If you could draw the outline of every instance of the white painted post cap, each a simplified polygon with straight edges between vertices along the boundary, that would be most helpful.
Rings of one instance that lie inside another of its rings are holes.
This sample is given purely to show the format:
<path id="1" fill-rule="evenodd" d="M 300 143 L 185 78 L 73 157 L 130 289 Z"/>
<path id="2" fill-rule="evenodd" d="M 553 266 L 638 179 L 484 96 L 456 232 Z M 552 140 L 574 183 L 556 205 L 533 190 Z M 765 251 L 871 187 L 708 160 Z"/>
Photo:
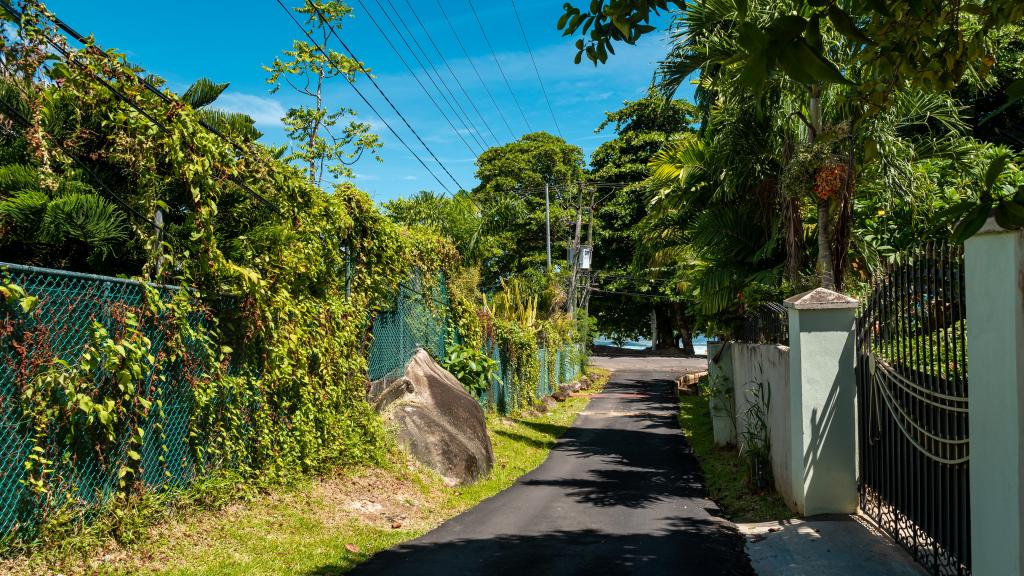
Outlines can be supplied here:
<path id="1" fill-rule="evenodd" d="M 784 301 L 784 305 L 788 308 L 798 310 L 844 309 L 856 308 L 858 305 L 858 300 L 840 293 L 820 287 L 791 297 Z"/>

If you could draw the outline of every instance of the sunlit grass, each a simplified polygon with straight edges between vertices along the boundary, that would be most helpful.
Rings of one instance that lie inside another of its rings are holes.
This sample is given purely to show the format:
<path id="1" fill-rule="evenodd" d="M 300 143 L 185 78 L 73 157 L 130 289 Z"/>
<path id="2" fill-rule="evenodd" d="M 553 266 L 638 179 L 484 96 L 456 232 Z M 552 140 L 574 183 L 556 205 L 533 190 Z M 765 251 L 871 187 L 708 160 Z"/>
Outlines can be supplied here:
<path id="1" fill-rule="evenodd" d="M 417 517 L 402 527 L 375 526 L 354 518 L 344 523 L 325 520 L 324 508 L 339 505 L 312 482 L 216 513 L 204 513 L 181 519 L 131 555 L 134 568 L 110 567 L 102 572 L 113 573 L 137 570 L 143 574 L 191 575 L 219 575 L 338 574 L 346 572 L 375 553 L 423 534 L 439 524 L 512 485 L 519 477 L 537 467 L 544 461 L 560 435 L 566 431 L 589 400 L 589 394 L 571 398 L 545 415 L 510 418 L 492 414 L 488 416 L 488 425 L 495 456 L 495 467 L 486 479 L 466 487 L 447 487 L 435 475 L 424 470 L 395 465 L 391 470 L 355 471 L 352 478 L 373 474 L 388 476 L 382 483 L 414 491 L 417 502 Z M 345 482 L 343 476 L 331 482 Z"/>

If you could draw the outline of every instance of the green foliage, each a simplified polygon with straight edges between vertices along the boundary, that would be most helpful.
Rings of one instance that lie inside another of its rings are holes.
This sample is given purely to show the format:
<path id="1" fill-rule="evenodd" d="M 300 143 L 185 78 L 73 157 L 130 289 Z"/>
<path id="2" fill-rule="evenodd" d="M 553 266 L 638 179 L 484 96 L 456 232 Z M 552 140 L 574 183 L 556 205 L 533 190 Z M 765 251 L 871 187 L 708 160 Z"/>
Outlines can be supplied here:
<path id="1" fill-rule="evenodd" d="M 471 267 L 499 253 L 493 237 L 485 234 L 483 215 L 480 208 L 467 191 L 460 191 L 450 198 L 423 190 L 412 198 L 391 200 L 384 204 L 384 211 L 394 222 L 407 226 L 421 226 L 429 228 L 432 232 L 450 239 L 461 256 L 463 265 Z"/>
<path id="2" fill-rule="evenodd" d="M 557 28 L 564 31 L 562 36 L 570 36 L 579 32 L 582 37 L 575 42 L 577 50 L 575 61 L 579 65 L 584 54 L 595 65 L 606 62 L 609 54 L 614 54 L 613 42 L 621 41 L 632 45 L 644 35 L 653 32 L 656 28 L 649 24 L 652 17 L 672 8 L 683 8 L 685 3 L 679 0 L 594 0 L 585 11 L 567 3 L 563 6 L 565 11 L 557 23 Z"/>
<path id="3" fill-rule="evenodd" d="M 526 135 L 514 142 L 487 150 L 478 157 L 476 174 L 481 183 L 472 191 L 472 198 L 480 208 L 483 219 L 483 231 L 500 250 L 493 251 L 483 263 L 482 273 L 484 286 L 488 289 L 497 289 L 501 278 L 531 269 L 538 269 L 546 266 L 545 183 L 550 186 L 552 242 L 552 257 L 564 265 L 567 243 L 555 232 L 575 220 L 581 192 L 580 184 L 583 176 L 583 155 L 581 150 L 552 135 L 541 132 Z"/>
<path id="4" fill-rule="evenodd" d="M 463 345 L 456 345 L 451 348 L 447 357 L 444 361 L 445 368 L 450 372 L 475 396 L 479 396 L 487 392 L 497 375 L 498 366 L 496 361 L 484 353 L 481 348 Z"/>
<path id="5" fill-rule="evenodd" d="M 335 78 L 343 78 L 352 82 L 357 74 L 368 71 L 362 63 L 333 50 L 318 48 L 332 45 L 330 38 L 332 31 L 340 31 L 345 19 L 351 16 L 352 9 L 341 1 L 327 1 L 305 0 L 303 4 L 293 10 L 305 18 L 304 29 L 315 41 L 316 45 L 304 39 L 293 41 L 292 49 L 283 51 L 285 58 L 276 57 L 272 65 L 264 68 L 269 74 L 267 82 L 277 91 L 283 81 L 312 104 L 290 108 L 282 120 L 287 134 L 294 142 L 293 152 L 286 159 L 300 161 L 308 166 L 308 178 L 313 185 L 321 185 L 325 169 L 335 177 L 350 177 L 354 174 L 351 166 L 364 152 L 379 149 L 381 145 L 368 124 L 354 121 L 342 124 L 343 119 L 355 116 L 355 111 L 346 107 L 331 108 L 325 100 L 325 82 Z M 332 128 L 341 129 L 336 136 Z"/>
<path id="6" fill-rule="evenodd" d="M 164 408 L 155 383 L 164 377 L 191 398 L 188 446 L 202 475 L 231 469 L 247 483 L 266 485 L 348 464 L 379 462 L 388 446 L 382 425 L 365 401 L 367 324 L 415 267 L 428 277 L 458 262 L 457 250 L 428 230 L 403 230 L 382 215 L 366 194 L 345 183 L 329 193 L 311 185 L 306 174 L 279 158 L 278 152 L 251 141 L 251 119 L 218 117 L 241 128 L 220 139 L 201 127 L 222 86 L 201 80 L 171 106 L 145 90 L 124 57 L 98 48 L 74 53 L 75 65 L 50 65 L 33 58 L 49 38 L 61 42 L 45 23 L 45 7 L 27 1 L 24 34 L 5 28 L 0 100 L 30 120 L 0 133 L 0 152 L 7 163 L 0 170 L 0 258 L 41 265 L 132 276 L 191 288 L 169 301 L 147 296 L 145 304 L 94 328 L 83 358 L 62 364 L 39 349 L 34 369 L 18 380 L 27 420 L 41 431 L 26 463 L 43 524 L 78 521 L 83 505 L 60 499 L 80 458 L 97 458 L 106 466 L 115 466 L 114 447 L 125 446 L 126 455 L 114 496 L 126 510 L 137 506 L 150 490 L 141 483 L 138 464 L 139 445 L 164 447 L 159 427 L 140 436 L 141 419 Z M 32 320 L 32 296 L 5 284 L 0 292 L 11 312 L 1 311 L 4 355 L 27 349 L 21 331 L 6 329 Z M 25 522 L 20 542 L 30 544 L 35 523 Z M 132 105 L 119 101 L 93 75 L 116 88 Z M 155 329 L 163 342 L 160 355 L 150 351 Z M 165 219 L 162 231 L 150 224 L 158 209 Z"/>
<path id="7" fill-rule="evenodd" d="M 22 164 L 9 164 L 0 168 L 0 230 L 5 232 L 0 239 L 0 258 L 29 262 L 62 261 L 86 259 L 97 263 L 112 259 L 118 255 L 129 236 L 128 222 L 124 212 L 111 201 L 97 194 L 91 186 L 76 179 L 73 172 L 60 179 L 48 189 L 43 188 L 38 169 Z"/>
<path id="8" fill-rule="evenodd" d="M 627 339 L 650 335 L 650 312 L 654 308 L 660 324 L 674 327 L 687 342 L 692 322 L 685 301 L 671 302 L 666 297 L 675 293 L 670 271 L 648 269 L 646 262 L 638 263 L 636 257 L 641 242 L 639 223 L 649 212 L 648 162 L 673 146 L 666 143 L 692 132 L 697 110 L 691 103 L 679 100 L 666 101 L 652 90 L 645 98 L 624 103 L 622 109 L 607 113 L 597 132 L 612 126 L 616 137 L 599 146 L 591 156 L 592 178 L 600 182 L 624 185 L 617 190 L 597 191 L 604 201 L 599 202 L 594 223 L 594 249 L 602 264 L 596 278 L 604 291 L 626 293 L 655 293 L 664 297 L 658 300 L 598 292 L 590 300 L 590 310 L 597 323 L 596 332 L 618 338 Z M 660 342 L 661 346 L 674 346 L 674 342 Z"/>

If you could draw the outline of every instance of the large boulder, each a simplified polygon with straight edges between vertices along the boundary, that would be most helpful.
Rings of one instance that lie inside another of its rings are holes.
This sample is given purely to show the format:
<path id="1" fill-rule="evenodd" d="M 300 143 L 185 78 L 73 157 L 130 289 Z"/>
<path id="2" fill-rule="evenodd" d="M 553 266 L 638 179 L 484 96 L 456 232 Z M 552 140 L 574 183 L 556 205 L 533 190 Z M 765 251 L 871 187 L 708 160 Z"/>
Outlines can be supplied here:
<path id="1" fill-rule="evenodd" d="M 419 348 L 406 365 L 402 376 L 396 380 L 378 380 L 369 385 L 368 400 L 385 421 L 394 424 L 399 444 L 406 448 L 418 461 L 438 472 L 449 485 L 470 483 L 487 475 L 493 466 L 494 458 L 483 410 L 480 405 L 457 379 L 433 360 L 426 351 Z"/>

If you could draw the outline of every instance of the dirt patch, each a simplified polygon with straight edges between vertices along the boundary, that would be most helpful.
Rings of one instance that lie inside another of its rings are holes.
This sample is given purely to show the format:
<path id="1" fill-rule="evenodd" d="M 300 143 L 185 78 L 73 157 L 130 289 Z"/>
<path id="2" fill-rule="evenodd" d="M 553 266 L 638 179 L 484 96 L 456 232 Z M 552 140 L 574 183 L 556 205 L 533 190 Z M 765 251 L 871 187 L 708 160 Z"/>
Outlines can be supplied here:
<path id="1" fill-rule="evenodd" d="M 37 576 L 43 574 L 60 574 L 71 576 L 132 574 L 157 572 L 177 566 L 181 561 L 179 550 L 208 548 L 222 544 L 210 536 L 228 529 L 253 530 L 253 536 L 268 534 L 267 527 L 282 527 L 300 517 L 305 521 L 322 524 L 325 530 L 341 532 L 354 524 L 386 530 L 426 530 L 440 523 L 444 515 L 435 503 L 441 500 L 439 482 L 413 462 L 407 461 L 385 468 L 359 468 L 312 480 L 294 488 L 284 488 L 259 496 L 254 501 L 236 501 L 217 511 L 185 511 L 149 528 L 144 543 L 127 548 L 110 540 L 84 558 L 66 558 L 57 562 L 41 557 L 0 560 L 0 574 L 14 576 Z"/>
<path id="2" fill-rule="evenodd" d="M 424 497 L 422 485 L 415 482 L 378 469 L 368 469 L 349 475 L 342 475 L 317 481 L 308 494 L 308 498 L 319 503 L 316 517 L 328 526 L 343 526 L 355 519 L 365 524 L 381 528 L 413 528 L 430 524 L 433 516 L 431 507 Z"/>

